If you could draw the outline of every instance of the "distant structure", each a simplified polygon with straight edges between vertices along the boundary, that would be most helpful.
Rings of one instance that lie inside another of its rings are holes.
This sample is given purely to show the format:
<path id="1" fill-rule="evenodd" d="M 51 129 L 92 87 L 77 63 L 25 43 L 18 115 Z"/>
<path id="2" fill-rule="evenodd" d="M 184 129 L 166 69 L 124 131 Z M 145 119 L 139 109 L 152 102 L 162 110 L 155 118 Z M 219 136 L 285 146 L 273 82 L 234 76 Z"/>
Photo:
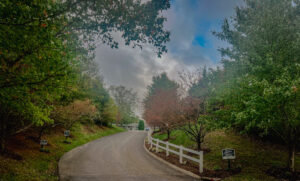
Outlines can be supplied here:
<path id="1" fill-rule="evenodd" d="M 133 123 L 129 124 L 124 124 L 123 127 L 128 130 L 138 130 L 138 123 Z"/>
<path id="2" fill-rule="evenodd" d="M 128 130 L 138 130 L 138 123 L 132 123 L 130 124 L 126 124 L 120 125 L 122 124 L 118 125 L 116 126 L 122 127 Z"/>

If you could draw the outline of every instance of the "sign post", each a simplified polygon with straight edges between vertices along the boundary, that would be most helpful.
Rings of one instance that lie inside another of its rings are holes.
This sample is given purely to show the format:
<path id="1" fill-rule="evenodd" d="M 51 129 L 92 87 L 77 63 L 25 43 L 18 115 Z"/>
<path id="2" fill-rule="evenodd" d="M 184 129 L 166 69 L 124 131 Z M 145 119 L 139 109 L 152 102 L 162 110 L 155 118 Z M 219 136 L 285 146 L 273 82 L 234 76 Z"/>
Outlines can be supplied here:
<path id="1" fill-rule="evenodd" d="M 223 149 L 222 152 L 222 157 L 224 160 L 228 160 L 228 169 L 231 169 L 230 160 L 232 160 L 236 158 L 235 155 L 235 151 L 234 149 L 226 148 L 227 149 Z"/>
<path id="2" fill-rule="evenodd" d="M 65 138 L 66 138 L 64 142 L 70 144 L 71 142 L 66 139 L 70 136 L 70 130 L 65 130 L 64 133 Z"/>
<path id="3" fill-rule="evenodd" d="M 47 144 L 47 140 L 40 140 L 40 144 L 41 146 L 40 151 L 42 152 L 46 152 L 45 148 L 44 148 Z"/>

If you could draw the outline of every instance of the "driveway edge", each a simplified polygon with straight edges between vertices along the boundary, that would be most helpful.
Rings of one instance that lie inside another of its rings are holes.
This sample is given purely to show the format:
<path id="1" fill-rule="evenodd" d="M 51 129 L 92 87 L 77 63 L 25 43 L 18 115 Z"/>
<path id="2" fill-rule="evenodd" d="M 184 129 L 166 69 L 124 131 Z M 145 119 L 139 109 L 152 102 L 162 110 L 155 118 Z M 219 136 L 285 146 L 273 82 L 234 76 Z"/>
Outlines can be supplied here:
<path id="1" fill-rule="evenodd" d="M 163 163 L 176 170 L 179 171 L 184 174 L 192 177 L 197 179 L 201 179 L 201 177 L 191 172 L 178 167 L 168 162 L 152 153 L 146 148 L 145 144 L 146 144 L 144 139 L 144 145 L 143 145 L 145 150 L 146 150 L 147 153 L 157 160 L 158 160 Z"/>
<path id="2" fill-rule="evenodd" d="M 206 181 L 204 180 L 214 181 L 218 181 L 222 180 L 219 178 L 203 177 L 202 177 L 191 172 L 176 166 L 177 165 L 172 164 L 161 158 L 157 156 L 148 150 L 145 145 L 146 143 L 146 138 L 144 141 L 144 148 L 149 154 L 150 155 L 157 160 L 158 160 L 163 163 L 176 170 L 182 173 L 192 177 L 196 179 L 202 180 Z"/>
<path id="3" fill-rule="evenodd" d="M 66 175 L 61 174 L 61 167 L 62 161 L 67 154 L 77 149 L 81 149 L 80 148 L 85 146 L 89 144 L 92 144 L 90 143 L 104 138 L 107 137 L 122 133 L 127 131 L 128 130 L 123 130 L 125 131 L 117 132 L 103 136 L 101 136 L 95 139 L 89 141 L 81 145 L 79 145 L 75 147 L 64 153 L 61 156 L 58 161 L 57 168 L 57 173 L 58 181 L 66 180 L 67 177 L 68 179 L 68 175 L 64 174 Z"/>

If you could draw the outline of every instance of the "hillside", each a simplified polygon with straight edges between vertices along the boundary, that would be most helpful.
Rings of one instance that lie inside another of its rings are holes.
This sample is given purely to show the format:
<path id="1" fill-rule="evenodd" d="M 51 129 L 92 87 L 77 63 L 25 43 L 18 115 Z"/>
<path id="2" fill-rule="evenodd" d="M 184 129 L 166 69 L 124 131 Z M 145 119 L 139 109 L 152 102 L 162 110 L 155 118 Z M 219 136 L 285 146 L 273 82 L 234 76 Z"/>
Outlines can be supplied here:
<path id="1" fill-rule="evenodd" d="M 274 144 L 259 142 L 255 140 L 236 134 L 233 131 L 217 130 L 207 134 L 203 146 L 206 151 L 204 153 L 204 168 L 211 170 L 218 170 L 227 168 L 227 162 L 224 160 L 222 160 L 221 150 L 225 148 L 232 148 L 236 150 L 236 160 L 232 163 L 233 167 L 240 167 L 243 169 L 240 173 L 230 177 L 228 177 L 224 180 L 232 181 L 235 180 L 251 180 L 255 181 L 272 180 L 278 180 L 273 177 L 266 174 L 266 170 L 272 167 L 284 167 L 286 163 L 287 156 L 287 152 L 283 146 Z M 171 134 L 170 142 L 179 145 L 195 149 L 197 147 L 188 138 L 183 132 L 179 130 L 174 130 Z M 157 133 L 153 136 L 162 140 L 166 140 L 167 134 Z M 300 157 L 298 154 L 296 157 L 296 168 L 299 172 L 300 168 Z"/>
<path id="2" fill-rule="evenodd" d="M 62 143 L 65 139 L 63 133 L 63 129 L 58 128 L 47 134 L 42 138 L 48 140 L 49 145 L 45 147 L 51 152 L 49 153 L 39 152 L 40 145 L 35 141 L 36 132 L 27 132 L 27 133 L 18 135 L 9 141 L 8 144 L 7 149 L 10 150 L 5 156 L 0 156 L 0 181 L 15 180 L 25 181 L 34 180 L 58 180 L 57 166 L 60 158 L 63 154 L 73 148 L 86 143 L 92 140 L 100 138 L 108 135 L 113 134 L 124 131 L 122 128 L 114 127 L 113 128 L 99 127 L 95 125 L 89 126 L 78 124 L 71 129 L 71 137 L 70 139 L 72 143 L 70 144 Z"/>

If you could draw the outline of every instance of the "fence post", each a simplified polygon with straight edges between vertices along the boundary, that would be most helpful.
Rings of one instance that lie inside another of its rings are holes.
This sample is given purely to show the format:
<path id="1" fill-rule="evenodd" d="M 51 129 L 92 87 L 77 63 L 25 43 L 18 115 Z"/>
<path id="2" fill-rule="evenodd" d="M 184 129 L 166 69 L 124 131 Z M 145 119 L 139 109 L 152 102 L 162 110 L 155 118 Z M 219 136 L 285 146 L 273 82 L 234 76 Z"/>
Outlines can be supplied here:
<path id="1" fill-rule="evenodd" d="M 202 173 L 203 173 L 203 151 L 200 151 L 199 154 L 199 172 Z"/>
<path id="2" fill-rule="evenodd" d="M 166 156 L 169 156 L 169 142 L 167 140 L 166 145 Z"/>
<path id="3" fill-rule="evenodd" d="M 153 140 L 154 139 L 150 138 L 150 144 L 151 144 L 150 148 L 152 149 L 153 145 Z"/>
<path id="4" fill-rule="evenodd" d="M 158 139 L 156 139 L 156 154 L 158 151 L 158 143 L 159 145 Z"/>
<path id="5" fill-rule="evenodd" d="M 182 145 L 180 145 L 180 152 L 179 157 L 180 155 L 180 161 L 179 159 L 181 165 L 183 163 L 182 158 L 183 152 Z"/>

